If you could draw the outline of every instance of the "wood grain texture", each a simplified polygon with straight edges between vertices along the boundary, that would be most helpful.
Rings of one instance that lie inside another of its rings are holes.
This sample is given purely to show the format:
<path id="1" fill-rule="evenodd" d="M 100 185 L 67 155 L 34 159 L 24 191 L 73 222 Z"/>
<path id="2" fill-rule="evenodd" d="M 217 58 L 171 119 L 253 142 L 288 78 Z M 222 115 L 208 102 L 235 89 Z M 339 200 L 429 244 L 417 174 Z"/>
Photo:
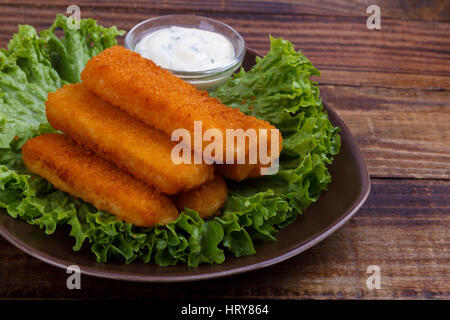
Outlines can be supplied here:
<path id="1" fill-rule="evenodd" d="M 450 197 L 450 37 L 450 2 L 446 0 L 383 0 L 375 1 L 382 9 L 382 30 L 369 31 L 365 25 L 368 0 L 308 0 L 255 1 L 243 0 L 184 1 L 180 0 L 96 1 L 79 0 L 83 18 L 92 17 L 104 25 L 113 25 L 128 30 L 138 22 L 157 15 L 186 12 L 217 18 L 235 27 L 246 39 L 248 46 L 265 52 L 269 48 L 268 35 L 281 36 L 292 41 L 323 72 L 319 80 L 323 99 L 343 117 L 355 136 L 364 154 L 372 177 L 372 192 L 365 206 L 341 229 L 318 245 L 300 255 L 273 267 L 224 279 L 182 284 L 149 284 L 125 283 L 83 276 L 81 291 L 66 290 L 67 273 L 30 258 L 0 238 L 0 298 L 101 298 L 105 297 L 196 298 L 217 297 L 221 298 L 328 299 L 356 298 L 361 299 L 409 298 L 418 299 L 450 299 Z M 4 48 L 19 24 L 31 24 L 39 30 L 48 28 L 57 13 L 63 13 L 71 2 L 60 0 L 33 1 L 19 0 L 0 0 L 0 47 Z M 367 265 L 381 266 L 382 290 L 368 290 L 365 283 Z"/>
<path id="2" fill-rule="evenodd" d="M 220 15 L 220 18 L 231 24 L 244 34 L 249 46 L 264 51 L 268 49 L 268 33 L 289 39 L 300 48 L 323 73 L 318 79 L 326 102 L 336 109 L 347 122 L 362 148 L 373 177 L 395 177 L 448 179 L 450 175 L 449 163 L 450 143 L 448 126 L 450 114 L 450 38 L 444 36 L 445 31 L 450 32 L 450 23 L 423 23 L 407 21 L 391 20 L 387 32 L 373 33 L 366 29 L 364 24 L 354 18 L 274 16 L 261 15 L 253 17 L 248 21 L 241 15 Z M 0 22 L 2 30 L 1 37 L 9 39 L 15 31 L 17 23 L 30 23 L 40 29 L 48 28 L 58 10 L 42 8 L 34 10 L 21 7 L 19 11 L 7 6 L 8 16 Z M 121 28 L 129 29 L 136 23 L 148 17 L 147 13 L 141 11 L 133 13 L 122 11 L 89 11 L 82 15 L 96 17 L 103 25 L 117 25 Z M 291 25 L 298 25 L 298 29 L 293 29 Z"/>
<path id="3" fill-rule="evenodd" d="M 450 200 L 447 196 L 450 192 L 450 181 L 432 181 L 375 179 L 370 197 L 360 212 L 341 229 L 321 243 L 298 256 L 277 265 L 257 271 L 222 279 L 180 284 L 150 284 L 128 283 L 83 276 L 81 282 L 82 290 L 67 290 L 66 285 L 67 275 L 64 271 L 45 264 L 26 255 L 0 239 L 0 297 L 17 298 L 31 297 L 48 298 L 143 298 L 170 298 L 174 299 L 214 297 L 218 298 L 297 299 L 303 298 L 330 299 L 360 298 L 365 299 L 405 298 L 418 299 L 427 298 L 450 299 L 450 236 L 448 231 L 450 227 Z M 367 270 L 368 265 L 378 265 L 381 269 L 381 290 L 371 290 L 366 288 Z"/>
<path id="4" fill-rule="evenodd" d="M 221 20 L 235 27 L 246 39 L 248 46 L 266 52 L 269 47 L 269 34 L 288 39 L 294 43 L 297 49 L 301 49 L 322 72 L 321 83 L 335 85 L 368 86 L 423 89 L 432 90 L 450 90 L 450 23 L 442 22 L 427 22 L 384 19 L 382 23 L 382 30 L 367 30 L 364 16 L 356 17 L 305 16 L 285 15 L 268 15 L 264 14 L 251 16 L 236 14 L 208 13 L 207 15 Z M 0 11 L 3 18 L 0 22 L 1 33 L 0 44 L 3 48 L 17 29 L 17 24 L 31 24 L 39 30 L 49 27 L 57 13 L 65 13 L 65 7 L 54 8 L 12 7 L 1 6 Z M 163 13 L 143 10 L 130 11 L 121 9 L 100 11 L 90 8 L 82 9 L 82 17 L 95 17 L 103 26 L 115 25 L 127 31 L 140 21 Z"/>
<path id="5" fill-rule="evenodd" d="M 370 0 L 358 0 L 354 1 L 342 0 L 311 0 L 307 1 L 295 0 L 257 0 L 182 0 L 139 0 L 135 1 L 123 0 L 112 1 L 108 0 L 93 1 L 87 0 L 79 0 L 75 3 L 82 8 L 94 8 L 100 10 L 117 9 L 130 10 L 134 11 L 138 10 L 167 11 L 197 13 L 210 12 L 218 12 L 256 14 L 318 15 L 331 16 L 356 16 L 365 15 L 367 7 L 372 4 L 376 4 L 381 8 L 383 17 L 407 20 L 444 21 L 450 21 L 450 2 L 443 0 L 399 0 L 395 1 L 389 0 L 379 0 L 375 2 Z M 74 1 L 63 0 L 47 0 L 43 2 L 31 4 L 38 7 L 51 7 L 68 6 Z M 0 4 L 4 4 L 17 7 L 22 6 L 30 6 L 30 0 L 1 0 Z"/>
<path id="6" fill-rule="evenodd" d="M 350 128 L 362 150 L 372 177 L 385 177 L 450 179 L 450 93 L 446 91 L 431 91 L 408 89 L 394 89 L 367 87 L 354 87 L 321 85 L 321 92 L 323 100 L 336 110 Z"/>

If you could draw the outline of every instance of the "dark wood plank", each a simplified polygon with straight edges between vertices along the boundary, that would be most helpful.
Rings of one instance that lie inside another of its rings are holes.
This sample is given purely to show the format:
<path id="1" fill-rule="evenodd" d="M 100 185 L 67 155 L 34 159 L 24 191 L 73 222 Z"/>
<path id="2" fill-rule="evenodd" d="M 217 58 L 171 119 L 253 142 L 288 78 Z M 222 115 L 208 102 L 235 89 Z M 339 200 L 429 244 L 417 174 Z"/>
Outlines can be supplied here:
<path id="1" fill-rule="evenodd" d="M 339 113 L 354 134 L 362 150 L 372 177 L 388 177 L 450 179 L 450 91 L 433 91 L 406 89 L 392 89 L 368 87 L 354 87 L 321 85 L 322 98 Z"/>
<path id="2" fill-rule="evenodd" d="M 296 45 L 297 49 L 301 49 L 322 72 L 320 83 L 334 85 L 367 86 L 402 88 L 414 88 L 430 90 L 450 90 L 450 84 L 450 23 L 440 22 L 424 22 L 383 19 L 382 31 L 369 31 L 366 27 L 364 19 L 353 17 L 306 16 L 284 15 L 258 15 L 250 16 L 238 14 L 206 14 L 230 24 L 243 34 L 249 46 L 264 51 L 269 48 L 268 34 L 288 39 Z M 27 23 L 35 26 L 39 29 L 48 28 L 57 13 L 64 12 L 64 8 L 44 8 L 0 6 L 0 11 L 3 18 L 0 22 L 0 45 L 4 48 L 12 35 L 17 29 L 17 24 Z M 165 12 L 156 13 L 150 10 L 125 10 L 117 9 L 101 10 L 88 8 L 82 10 L 82 17 L 94 17 L 103 25 L 116 25 L 120 28 L 128 30 L 138 22 Z"/>
<path id="3" fill-rule="evenodd" d="M 249 46 L 267 50 L 268 44 L 267 34 L 274 29 L 277 35 L 293 40 L 318 67 L 322 72 L 322 77 L 317 79 L 320 83 L 324 100 L 337 110 L 352 130 L 361 146 L 369 166 L 370 174 L 375 177 L 390 177 L 450 179 L 450 140 L 448 126 L 450 119 L 450 50 L 450 41 L 444 39 L 443 30 L 450 24 L 436 23 L 429 23 L 428 29 L 422 29 L 421 34 L 408 39 L 413 33 L 407 24 L 420 25 L 415 22 L 391 22 L 397 30 L 397 35 L 376 35 L 376 44 L 372 45 L 365 37 L 371 33 L 366 30 L 352 31 L 352 27 L 360 26 L 354 20 L 309 17 L 300 22 L 306 30 L 300 30 L 301 34 L 291 30 L 290 25 L 278 16 L 269 16 L 275 19 L 264 23 L 260 16 L 254 17 L 252 21 L 243 21 L 242 16 L 226 15 L 222 19 L 234 25 L 244 34 Z M 0 21 L 0 37 L 9 39 L 15 30 L 18 23 L 30 23 L 40 29 L 48 28 L 57 11 L 44 9 L 34 10 L 23 8 L 17 12 L 8 7 L 8 17 Z M 106 25 L 116 24 L 122 28 L 128 29 L 148 15 L 144 13 L 132 14 L 127 21 L 125 12 L 102 12 L 87 13 Z M 412 47 L 404 47 L 405 56 L 395 56 L 397 42 L 401 42 L 404 38 Z M 343 26 L 348 35 L 341 34 L 339 39 L 333 39 L 333 26 Z M 433 41 L 429 46 L 438 48 L 429 50 L 416 48 L 420 42 Z M 330 51 L 319 41 L 307 35 L 310 30 L 329 45 Z M 360 42 L 350 39 L 353 32 Z M 441 28 L 432 29 L 430 25 L 437 25 Z M 277 21 L 277 28 L 269 27 Z M 341 43 L 355 44 L 342 47 Z M 402 35 L 402 30 L 411 34 Z M 400 73 L 392 72 L 392 67 Z"/>
<path id="4" fill-rule="evenodd" d="M 138 22 L 156 15 L 185 12 L 198 13 L 220 19 L 236 27 L 245 37 L 249 46 L 264 51 L 268 49 L 268 34 L 287 38 L 303 51 L 322 72 L 320 81 L 323 98 L 342 116 L 355 135 L 364 153 L 372 177 L 403 177 L 449 179 L 449 160 L 450 43 L 449 2 L 445 0 L 427 1 L 377 1 L 382 11 L 382 31 L 370 31 L 365 28 L 367 0 L 346 1 L 342 0 L 278 1 L 261 0 L 165 1 L 81 1 L 82 17 L 94 17 L 102 24 L 128 29 Z M 368 298 L 450 298 L 449 247 L 450 205 L 449 201 L 450 181 L 438 180 L 374 179 L 372 193 L 367 203 L 356 216 L 340 230 L 317 246 L 298 256 L 273 267 L 227 279 L 183 284 L 138 284 L 83 277 L 81 291 L 70 291 L 65 288 L 66 273 L 29 257 L 0 238 L 0 298 L 96 298 L 109 297 L 190 298 L 220 297 L 269 298 L 281 299 Z M 32 24 L 39 30 L 49 27 L 56 13 L 64 13 L 70 1 L 50 0 L 44 2 L 19 0 L 0 0 L 0 48 L 5 46 L 19 24 Z M 382 290 L 369 291 L 365 286 L 367 265 L 380 265 L 382 278 Z"/>
<path id="5" fill-rule="evenodd" d="M 227 278 L 193 283 L 175 284 L 150 284 L 128 283 L 82 276 L 81 290 L 67 290 L 66 285 L 67 275 L 65 271 L 47 265 L 22 253 L 0 238 L 0 298 L 79 298 L 83 299 L 108 298 L 204 298 L 208 297 L 231 298 L 252 298 L 299 299 L 303 298 L 326 299 L 360 298 L 365 299 L 407 298 L 416 299 L 438 298 L 450 299 L 450 236 L 448 231 L 450 227 L 450 181 L 432 181 L 375 179 L 370 197 L 360 212 L 341 229 L 318 245 L 298 256 L 277 265 L 261 270 Z M 371 290 L 366 288 L 367 270 L 368 265 L 378 265 L 381 269 L 381 290 Z"/>
<path id="6" fill-rule="evenodd" d="M 415 1 L 405 0 L 398 1 L 386 0 L 380 0 L 376 1 L 364 0 L 349 1 L 345 0 L 281 0 L 277 1 L 269 0 L 194 0 L 190 1 L 182 0 L 154 0 L 150 1 L 146 0 L 129 1 L 125 0 L 114 1 L 108 0 L 93 1 L 85 0 L 80 0 L 75 3 L 82 8 L 95 8 L 101 10 L 109 10 L 114 7 L 126 10 L 140 10 L 165 11 L 197 13 L 210 12 L 220 12 L 254 14 L 274 14 L 307 15 L 342 16 L 367 17 L 366 10 L 369 5 L 376 4 L 380 7 L 383 18 L 396 18 L 405 20 L 450 21 L 450 3 L 445 0 L 434 0 L 430 1 L 424 0 Z M 31 4 L 38 7 L 66 7 L 73 2 L 62 0 L 48 0 L 44 2 L 35 2 Z M 2 0 L 0 3 L 12 6 L 30 6 L 29 0 Z"/>

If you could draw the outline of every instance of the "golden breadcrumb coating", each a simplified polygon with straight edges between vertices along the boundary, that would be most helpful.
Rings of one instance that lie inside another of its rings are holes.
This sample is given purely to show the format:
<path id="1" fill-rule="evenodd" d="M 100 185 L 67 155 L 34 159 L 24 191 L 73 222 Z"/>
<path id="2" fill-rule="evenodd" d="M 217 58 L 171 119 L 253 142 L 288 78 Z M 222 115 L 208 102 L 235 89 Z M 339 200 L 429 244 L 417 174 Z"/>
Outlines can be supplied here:
<path id="1" fill-rule="evenodd" d="M 184 128 L 194 137 L 194 121 L 201 121 L 203 133 L 209 129 L 218 129 L 226 138 L 226 129 L 256 129 L 276 129 L 270 123 L 244 114 L 237 109 L 230 108 L 224 105 L 218 100 L 209 96 L 206 91 L 200 91 L 192 85 L 160 67 L 151 61 L 142 57 L 137 53 L 120 46 L 113 46 L 103 51 L 98 55 L 89 60 L 81 75 L 83 83 L 98 96 L 112 104 L 119 107 L 145 123 L 158 129 L 170 136 L 175 129 Z M 223 175 L 231 179 L 242 180 L 250 173 L 255 165 L 241 166 L 234 164 L 228 164 L 223 166 L 238 166 L 230 170 L 222 170 Z M 258 146 L 248 144 L 244 146 L 238 145 L 231 151 L 236 160 L 238 149 L 244 149 L 248 155 L 248 149 L 258 148 Z M 225 164 L 226 143 L 223 143 L 222 159 Z M 203 141 L 203 149 L 211 142 Z M 282 139 L 279 134 L 280 149 Z"/>
<path id="2" fill-rule="evenodd" d="M 216 165 L 216 170 L 226 177 L 235 181 L 241 181 L 245 179 L 249 178 L 250 174 L 254 172 L 256 173 L 256 172 L 259 167 L 258 165 L 246 164 L 236 164 L 232 165 L 222 164 L 218 164 L 220 165 Z"/>
<path id="3" fill-rule="evenodd" d="M 66 136 L 61 134 L 44 134 L 27 141 L 22 149 L 23 161 L 29 170 L 47 180 L 59 189 L 92 204 L 99 210 L 110 212 L 119 219 L 140 226 L 152 226 L 158 223 L 165 224 L 170 222 L 177 218 L 178 212 L 171 200 L 166 196 L 162 195 L 153 188 L 132 177 L 112 164 L 103 160 L 90 151 L 83 148 Z"/>
<path id="4" fill-rule="evenodd" d="M 102 158 L 112 162 L 135 177 L 153 186 L 162 193 L 173 194 L 195 188 L 213 177 L 214 166 L 204 164 L 175 164 L 171 159 L 171 151 L 177 143 L 171 141 L 169 137 L 161 131 L 151 127 L 136 119 L 124 111 L 105 102 L 88 90 L 82 82 L 74 85 L 67 85 L 53 93 L 49 93 L 46 105 L 47 119 L 54 128 L 60 130 L 83 146 L 93 151 Z"/>
<path id="5" fill-rule="evenodd" d="M 186 208 L 196 210 L 203 219 L 208 218 L 218 213 L 218 211 L 226 201 L 227 197 L 227 189 L 225 181 L 221 175 L 216 174 L 214 179 L 207 182 L 195 189 L 172 196 L 172 198 L 175 204 L 180 211 L 184 210 Z"/>

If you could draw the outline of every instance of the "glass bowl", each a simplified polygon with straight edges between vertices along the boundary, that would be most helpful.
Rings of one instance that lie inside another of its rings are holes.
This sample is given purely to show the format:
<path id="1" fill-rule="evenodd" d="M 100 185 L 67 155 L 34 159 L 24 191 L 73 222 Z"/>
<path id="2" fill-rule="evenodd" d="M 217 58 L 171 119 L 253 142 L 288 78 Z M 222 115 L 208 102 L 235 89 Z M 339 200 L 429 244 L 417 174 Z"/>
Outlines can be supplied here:
<path id="1" fill-rule="evenodd" d="M 199 71 L 184 71 L 167 69 L 175 75 L 189 82 L 198 88 L 204 90 L 211 90 L 223 83 L 241 66 L 245 54 L 246 48 L 245 41 L 239 33 L 227 24 L 210 18 L 192 15 L 165 15 L 146 20 L 138 24 L 127 33 L 125 39 L 125 47 L 131 50 L 135 51 L 135 46 L 141 39 L 149 34 L 154 32 L 159 29 L 174 26 L 192 28 L 196 28 L 221 34 L 229 40 L 233 46 L 235 54 L 233 61 L 223 66 L 211 69 Z"/>

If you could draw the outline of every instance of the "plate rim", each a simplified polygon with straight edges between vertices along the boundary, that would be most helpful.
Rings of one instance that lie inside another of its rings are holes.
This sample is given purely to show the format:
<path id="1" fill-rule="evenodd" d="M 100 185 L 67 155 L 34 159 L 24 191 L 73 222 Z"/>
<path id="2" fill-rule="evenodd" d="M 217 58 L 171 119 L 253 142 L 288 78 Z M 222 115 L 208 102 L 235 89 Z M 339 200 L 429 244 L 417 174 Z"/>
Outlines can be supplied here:
<path id="1" fill-rule="evenodd" d="M 350 141 L 348 141 L 349 145 L 353 146 L 352 150 L 356 153 L 356 161 L 359 167 L 364 174 L 360 176 L 361 178 L 361 191 L 351 207 L 345 214 L 340 217 L 337 221 L 321 232 L 306 239 L 288 251 L 280 255 L 260 261 L 231 269 L 213 272 L 199 274 L 181 275 L 170 275 L 166 276 L 156 275 L 146 275 L 116 271 L 100 270 L 93 267 L 79 265 L 81 274 L 96 277 L 116 280 L 136 282 L 158 283 L 185 282 L 204 280 L 225 277 L 268 267 L 286 260 L 295 256 L 318 244 L 340 228 L 358 211 L 368 198 L 371 188 L 370 178 L 365 160 L 357 142 L 350 130 L 343 120 L 334 109 L 324 102 L 322 102 L 326 111 L 336 119 L 342 132 L 346 132 Z M 55 257 L 32 247 L 30 245 L 16 237 L 4 226 L 0 224 L 0 234 L 6 240 L 23 252 L 41 261 L 61 269 L 65 269 L 74 264 L 69 261 Z M 263 56 L 260 52 L 250 48 L 246 50 L 257 56 Z"/>

